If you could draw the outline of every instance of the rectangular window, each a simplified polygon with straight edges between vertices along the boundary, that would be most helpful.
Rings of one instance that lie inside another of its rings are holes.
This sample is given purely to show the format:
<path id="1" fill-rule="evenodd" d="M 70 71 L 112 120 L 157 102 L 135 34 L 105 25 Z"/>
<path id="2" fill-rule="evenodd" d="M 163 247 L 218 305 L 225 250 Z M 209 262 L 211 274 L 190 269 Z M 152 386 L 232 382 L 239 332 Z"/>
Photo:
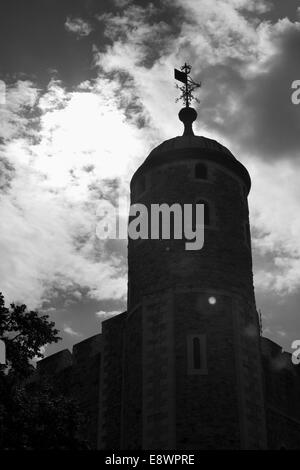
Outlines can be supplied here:
<path id="1" fill-rule="evenodd" d="M 207 366 L 207 356 L 206 339 L 206 335 L 202 334 L 191 334 L 187 336 L 187 371 L 188 375 L 205 375 L 208 373 Z"/>

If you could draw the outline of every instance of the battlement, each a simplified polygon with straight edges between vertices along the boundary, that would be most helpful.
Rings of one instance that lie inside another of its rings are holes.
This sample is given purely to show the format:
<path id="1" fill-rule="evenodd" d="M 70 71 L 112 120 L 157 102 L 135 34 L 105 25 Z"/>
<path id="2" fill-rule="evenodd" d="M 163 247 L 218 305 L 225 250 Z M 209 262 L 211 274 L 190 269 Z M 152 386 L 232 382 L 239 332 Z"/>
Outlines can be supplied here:
<path id="1" fill-rule="evenodd" d="M 72 366 L 73 360 L 72 354 L 67 348 L 43 359 L 37 362 L 37 371 L 39 375 L 52 375 L 58 373 L 67 368 Z"/>
<path id="2" fill-rule="evenodd" d="M 273 372 L 284 370 L 291 373 L 300 379 L 300 367 L 293 364 L 292 359 L 292 355 L 290 352 L 286 351 L 279 345 L 273 341 L 267 338 L 263 337 L 261 339 L 261 350 L 263 358 L 268 362 L 269 366 Z"/>
<path id="3" fill-rule="evenodd" d="M 48 375 L 58 374 L 65 369 L 72 366 L 77 366 L 84 362 L 87 362 L 94 356 L 101 353 L 102 347 L 102 334 L 98 334 L 77 343 L 73 346 L 72 353 L 67 349 L 55 353 L 37 362 L 37 371 L 39 375 L 47 374 Z"/>
<path id="4" fill-rule="evenodd" d="M 100 378 L 102 343 L 102 334 L 97 334 L 74 345 L 72 349 L 72 353 L 67 349 L 62 350 L 43 359 L 37 363 L 37 372 L 32 380 L 38 381 L 44 377 L 50 378 L 51 382 L 62 393 L 76 400 L 79 404 L 85 418 L 85 423 L 83 431 L 83 438 L 89 442 L 91 448 L 96 448 L 98 435 L 98 415 L 100 388 Z"/>
<path id="5" fill-rule="evenodd" d="M 295 449 L 299 449 L 300 409 L 299 397 L 300 385 L 300 367 L 292 363 L 292 354 L 284 350 L 281 346 L 267 338 L 261 338 L 261 346 L 264 375 L 265 402 L 268 428 L 268 447 L 274 449 L 284 448 Z"/>
<path id="6" fill-rule="evenodd" d="M 97 334 L 82 341 L 74 345 L 72 350 L 73 362 L 74 365 L 87 361 L 90 358 L 96 355 L 101 353 L 102 349 L 102 334 Z"/>

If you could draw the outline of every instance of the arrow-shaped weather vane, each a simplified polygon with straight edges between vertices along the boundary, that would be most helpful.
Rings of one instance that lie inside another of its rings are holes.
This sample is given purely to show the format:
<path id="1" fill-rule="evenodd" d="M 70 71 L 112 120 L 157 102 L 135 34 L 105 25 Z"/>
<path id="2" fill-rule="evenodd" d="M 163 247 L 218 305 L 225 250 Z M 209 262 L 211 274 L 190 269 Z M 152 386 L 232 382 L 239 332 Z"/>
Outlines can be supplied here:
<path id="1" fill-rule="evenodd" d="M 176 99 L 176 102 L 182 99 L 188 109 L 193 98 L 198 102 L 200 101 L 192 95 L 195 88 L 201 87 L 201 83 L 199 84 L 193 81 L 189 75 L 192 67 L 185 63 L 180 70 L 174 68 L 174 75 L 175 79 L 183 83 L 185 85 L 180 86 L 176 84 L 176 88 L 178 88 L 182 93 L 180 97 Z"/>

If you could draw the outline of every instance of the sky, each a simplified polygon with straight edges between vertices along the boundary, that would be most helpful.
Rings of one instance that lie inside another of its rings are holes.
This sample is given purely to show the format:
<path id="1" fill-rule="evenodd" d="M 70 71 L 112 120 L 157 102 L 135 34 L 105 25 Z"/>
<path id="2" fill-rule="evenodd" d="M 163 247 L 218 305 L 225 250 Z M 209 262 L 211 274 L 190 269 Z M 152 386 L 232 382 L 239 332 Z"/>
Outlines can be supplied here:
<path id="1" fill-rule="evenodd" d="M 289 350 L 292 342 L 300 337 L 300 159 L 300 106 L 292 103 L 292 83 L 300 78 L 300 0 L 161 0 L 152 2 L 121 0 L 1 0 L 0 11 L 0 204 L 1 221 L 0 244 L 0 288 L 7 302 L 21 302 L 50 316 L 60 330 L 63 342 L 46 348 L 46 355 L 71 345 L 101 331 L 101 321 L 126 309 L 127 271 L 127 241 L 99 240 L 96 234 L 98 208 L 100 202 L 128 196 L 130 177 L 152 149 L 164 140 L 182 134 L 182 126 L 177 117 L 180 105 L 174 101 L 178 95 L 173 78 L 173 69 L 187 62 L 191 64 L 193 79 L 202 81 L 194 133 L 221 141 L 247 167 L 253 180 L 249 199 L 257 309 L 261 310 L 264 334 Z"/>

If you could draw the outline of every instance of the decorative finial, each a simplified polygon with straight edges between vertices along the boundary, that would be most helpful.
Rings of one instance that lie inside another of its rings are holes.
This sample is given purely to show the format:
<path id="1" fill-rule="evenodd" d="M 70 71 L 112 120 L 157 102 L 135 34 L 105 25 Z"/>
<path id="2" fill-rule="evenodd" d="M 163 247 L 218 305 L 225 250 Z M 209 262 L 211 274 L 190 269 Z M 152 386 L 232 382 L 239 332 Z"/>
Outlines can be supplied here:
<path id="1" fill-rule="evenodd" d="M 192 108 L 190 106 L 191 101 L 194 99 L 198 102 L 200 101 L 192 95 L 195 88 L 201 87 L 201 83 L 199 84 L 193 81 L 189 76 L 192 66 L 185 64 L 180 68 L 182 70 L 174 69 L 174 75 L 175 79 L 183 83 L 185 85 L 180 86 L 176 84 L 176 87 L 182 92 L 180 97 L 176 101 L 176 102 L 182 99 L 185 104 L 185 108 L 181 109 L 179 113 L 179 119 L 184 123 L 185 127 L 183 135 L 194 135 L 192 127 L 192 123 L 196 120 L 197 116 L 197 112 Z"/>
<path id="2" fill-rule="evenodd" d="M 180 97 L 176 99 L 176 102 L 182 99 L 184 102 L 186 107 L 189 107 L 192 100 L 194 99 L 198 102 L 200 101 L 191 94 L 196 88 L 201 87 L 201 81 L 200 84 L 193 81 L 189 75 L 192 68 L 191 66 L 185 63 L 181 68 L 181 71 L 177 69 L 174 69 L 174 75 L 175 79 L 183 83 L 185 85 L 181 86 L 176 84 L 176 88 L 178 88 L 182 93 Z"/>

